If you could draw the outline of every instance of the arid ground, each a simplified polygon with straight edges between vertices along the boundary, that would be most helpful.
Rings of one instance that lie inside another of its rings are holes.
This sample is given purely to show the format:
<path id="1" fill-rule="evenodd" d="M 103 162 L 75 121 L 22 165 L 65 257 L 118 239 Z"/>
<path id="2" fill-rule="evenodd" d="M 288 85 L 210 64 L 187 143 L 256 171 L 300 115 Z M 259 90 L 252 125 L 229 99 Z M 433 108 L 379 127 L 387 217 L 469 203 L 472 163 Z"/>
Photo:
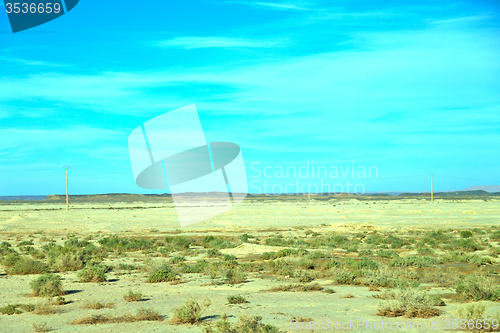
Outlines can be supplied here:
<path id="1" fill-rule="evenodd" d="M 320 197 L 250 197 L 234 209 L 207 221 L 181 228 L 176 219 L 175 209 L 170 198 L 133 196 L 73 198 L 68 212 L 60 197 L 36 202 L 0 202 L 0 332 L 191 332 L 240 333 L 253 324 L 256 332 L 368 332 L 365 325 L 352 329 L 307 329 L 309 322 L 362 320 L 366 322 L 392 324 L 396 332 L 444 332 L 447 319 L 500 319 L 500 258 L 500 197 L 437 197 L 432 204 L 427 197 L 364 197 L 342 196 Z M 37 291 L 32 282 L 43 276 L 52 279 L 61 278 L 56 294 L 45 296 L 43 287 Z M 439 329 L 427 329 L 428 320 L 439 321 Z M 424 322 L 423 329 L 410 328 L 409 323 Z M 176 311 L 191 300 L 191 308 Z M 395 329 L 400 322 L 408 324 L 407 328 Z"/>

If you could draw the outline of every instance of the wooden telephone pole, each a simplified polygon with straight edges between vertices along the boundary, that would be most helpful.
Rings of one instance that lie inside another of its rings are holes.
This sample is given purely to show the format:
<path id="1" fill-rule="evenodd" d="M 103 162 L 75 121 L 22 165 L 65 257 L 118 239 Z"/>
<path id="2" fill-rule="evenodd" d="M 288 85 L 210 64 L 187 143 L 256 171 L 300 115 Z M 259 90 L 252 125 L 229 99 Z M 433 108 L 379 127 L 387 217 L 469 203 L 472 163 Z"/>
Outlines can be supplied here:
<path id="1" fill-rule="evenodd" d="M 68 177 L 68 170 L 72 167 L 69 165 L 65 166 L 64 165 L 64 169 L 66 170 L 66 210 L 69 211 L 69 194 Z"/>

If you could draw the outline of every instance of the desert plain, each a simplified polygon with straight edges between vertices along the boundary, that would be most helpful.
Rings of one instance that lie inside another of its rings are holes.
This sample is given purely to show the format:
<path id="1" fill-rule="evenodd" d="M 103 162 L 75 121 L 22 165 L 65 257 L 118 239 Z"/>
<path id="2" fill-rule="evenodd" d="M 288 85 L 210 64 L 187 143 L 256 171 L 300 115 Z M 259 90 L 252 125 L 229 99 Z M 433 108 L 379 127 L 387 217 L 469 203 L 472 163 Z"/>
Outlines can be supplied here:
<path id="1" fill-rule="evenodd" d="M 391 324 L 396 332 L 445 332 L 452 319 L 500 320 L 500 196 L 436 196 L 432 203 L 427 195 L 405 197 L 389 196 L 249 196 L 240 205 L 214 218 L 185 227 L 180 227 L 172 200 L 168 197 L 148 197 L 137 195 L 72 197 L 68 212 L 63 197 L 56 196 L 40 201 L 0 201 L 0 332 L 206 332 L 223 333 L 282 332 L 359 332 L 380 331 L 375 323 Z M 58 294 L 47 295 L 33 287 L 33 281 L 45 275 L 60 277 Z M 356 327 L 313 327 L 325 319 L 331 324 L 353 321 L 372 322 L 372 330 L 364 324 Z M 465 327 L 457 330 L 467 332 L 480 331 Z M 439 323 L 437 327 L 428 327 L 429 321 Z"/>

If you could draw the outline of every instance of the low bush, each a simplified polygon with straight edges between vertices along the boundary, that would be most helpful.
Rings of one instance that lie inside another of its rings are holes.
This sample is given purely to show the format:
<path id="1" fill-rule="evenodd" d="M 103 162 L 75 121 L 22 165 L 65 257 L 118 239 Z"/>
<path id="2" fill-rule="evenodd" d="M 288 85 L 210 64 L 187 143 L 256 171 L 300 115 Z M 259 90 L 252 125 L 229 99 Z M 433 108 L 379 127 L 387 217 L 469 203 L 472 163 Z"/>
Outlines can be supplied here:
<path id="1" fill-rule="evenodd" d="M 246 282 L 246 278 L 245 274 L 242 270 L 238 269 L 229 269 L 226 271 L 225 278 L 225 283 L 230 284 L 238 284 Z"/>
<path id="2" fill-rule="evenodd" d="M 34 311 L 35 307 L 34 305 L 28 304 L 7 304 L 9 305 L 0 308 L 0 313 L 7 315 L 21 314 L 21 313 Z"/>
<path id="3" fill-rule="evenodd" d="M 355 285 L 357 284 L 356 277 L 357 277 L 354 273 L 347 271 L 345 271 L 341 270 L 343 271 L 338 271 L 335 275 L 334 279 L 334 283 L 342 285 Z"/>
<path id="4" fill-rule="evenodd" d="M 266 291 L 271 292 L 306 292 L 319 291 L 323 290 L 323 286 L 322 288 L 318 283 L 312 283 L 310 284 L 293 284 L 276 286 Z"/>
<path id="5" fill-rule="evenodd" d="M 419 267 L 417 268 L 428 267 L 433 266 L 437 264 L 437 261 L 433 258 L 425 256 L 407 256 L 409 257 L 404 257 L 396 258 L 391 262 L 390 266 L 395 267 Z"/>
<path id="6" fill-rule="evenodd" d="M 79 271 L 77 275 L 81 282 L 106 282 L 107 280 L 106 271 L 107 273 L 108 268 L 102 264 L 88 263 L 83 269 Z"/>
<path id="7" fill-rule="evenodd" d="M 61 277 L 59 275 L 51 273 L 45 273 L 36 279 L 30 282 L 30 286 L 33 292 L 32 292 L 34 296 L 51 297 L 62 295 L 64 294 L 62 287 Z"/>
<path id="8" fill-rule="evenodd" d="M 263 317 L 257 316 L 250 317 L 242 315 L 239 319 L 237 323 L 233 324 L 224 319 L 212 325 L 207 326 L 203 328 L 203 333 L 278 333 L 280 332 L 278 328 L 269 324 L 263 324 L 261 321 Z"/>
<path id="9" fill-rule="evenodd" d="M 456 293 L 461 297 L 466 300 L 478 301 L 482 300 L 486 300 L 495 301 L 500 299 L 500 287 L 494 279 L 487 277 L 479 275 L 472 275 L 461 279 L 456 285 Z"/>
<path id="10" fill-rule="evenodd" d="M 6 273 L 9 275 L 19 275 L 38 274 L 42 274 L 48 271 L 49 269 L 48 265 L 41 261 L 21 257 L 19 260 L 15 260 L 14 265 L 6 269 Z"/>
<path id="11" fill-rule="evenodd" d="M 107 303 L 95 302 L 91 302 L 93 303 L 88 303 L 83 306 L 84 309 L 97 310 L 103 309 L 106 308 L 114 308 L 115 306 L 116 305 L 112 302 Z"/>
<path id="12" fill-rule="evenodd" d="M 456 305 L 454 311 L 458 318 L 462 319 L 466 319 L 467 321 L 472 320 L 475 322 L 478 320 L 484 319 L 484 313 L 486 309 L 486 305 L 482 303 L 468 303 L 470 304 Z"/>
<path id="13" fill-rule="evenodd" d="M 170 282 L 175 281 L 177 278 L 175 272 L 174 274 L 168 265 L 164 264 L 153 269 L 147 280 L 147 282 L 151 283 Z"/>
<path id="14" fill-rule="evenodd" d="M 403 316 L 409 318 L 427 318 L 437 316 L 440 314 L 440 310 L 435 308 L 436 300 L 428 294 L 418 290 L 412 289 L 399 289 L 395 291 L 387 294 L 383 297 L 387 300 L 379 306 L 377 315 L 391 317 L 396 317 Z"/>
<path id="15" fill-rule="evenodd" d="M 87 325 L 90 324 L 97 325 L 95 324 L 118 323 L 126 323 L 144 321 L 163 321 L 163 318 L 156 310 L 142 308 L 134 315 L 127 314 L 122 316 L 116 317 L 112 317 L 104 315 L 96 315 L 89 317 L 76 320 L 69 323 L 75 325 L 83 324 Z"/>
<path id="16" fill-rule="evenodd" d="M 193 325 L 201 321 L 202 314 L 210 305 L 210 300 L 208 299 L 203 300 L 200 305 L 194 298 L 188 300 L 185 304 L 178 308 L 174 309 L 174 317 L 172 320 L 172 324 L 189 324 Z"/>
<path id="17" fill-rule="evenodd" d="M 243 296 L 239 295 L 234 295 L 232 296 L 228 296 L 227 299 L 230 304 L 240 304 L 247 303 L 247 301 Z"/>
<path id="18" fill-rule="evenodd" d="M 138 302 L 142 300 L 143 298 L 143 296 L 141 292 L 135 292 L 131 290 L 130 290 L 125 294 L 123 296 L 124 300 L 125 300 L 128 302 Z"/>

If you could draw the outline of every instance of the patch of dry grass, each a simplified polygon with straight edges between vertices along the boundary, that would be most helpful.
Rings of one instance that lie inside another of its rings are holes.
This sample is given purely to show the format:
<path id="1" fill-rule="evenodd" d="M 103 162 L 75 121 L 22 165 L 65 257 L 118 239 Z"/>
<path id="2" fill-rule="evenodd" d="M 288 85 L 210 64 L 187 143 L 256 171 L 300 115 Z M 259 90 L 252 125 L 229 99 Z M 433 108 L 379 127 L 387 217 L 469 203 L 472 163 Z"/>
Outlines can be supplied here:
<path id="1" fill-rule="evenodd" d="M 313 283 L 309 284 L 297 284 L 281 285 L 273 287 L 272 288 L 267 290 L 262 290 L 265 292 L 304 292 L 319 291 L 323 290 L 323 286 L 322 288 L 318 283 Z"/>
<path id="2" fill-rule="evenodd" d="M 163 317 L 156 311 L 151 309 L 140 308 L 136 315 L 132 315 L 128 314 L 121 316 L 115 317 L 103 315 L 95 315 L 85 318 L 79 319 L 69 323 L 75 325 L 87 325 L 91 324 L 96 325 L 96 324 L 117 323 L 126 323 L 144 321 L 164 321 Z"/>
<path id="3" fill-rule="evenodd" d="M 115 306 L 116 305 L 112 302 L 107 303 L 95 302 L 91 302 L 93 303 L 88 303 L 83 306 L 82 308 L 92 310 L 97 310 L 107 308 L 114 308 Z"/>

